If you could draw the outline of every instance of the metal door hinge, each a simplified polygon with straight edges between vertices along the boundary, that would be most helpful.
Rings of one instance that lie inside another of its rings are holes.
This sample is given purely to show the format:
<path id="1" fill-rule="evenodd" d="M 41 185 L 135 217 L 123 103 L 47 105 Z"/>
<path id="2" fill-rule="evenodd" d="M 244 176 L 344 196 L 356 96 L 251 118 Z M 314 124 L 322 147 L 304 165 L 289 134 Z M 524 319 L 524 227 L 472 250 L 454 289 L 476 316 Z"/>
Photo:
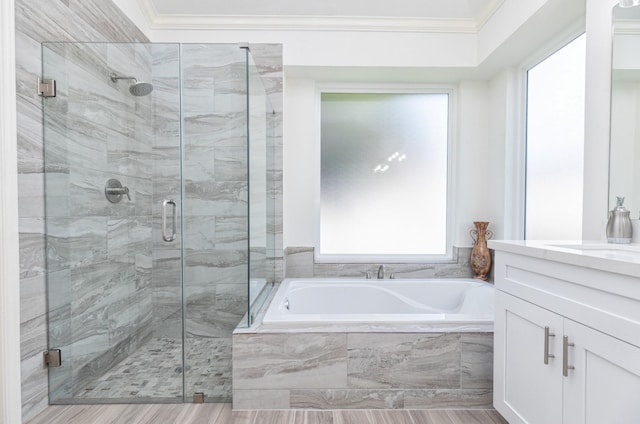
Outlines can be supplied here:
<path id="1" fill-rule="evenodd" d="M 193 403 L 204 403 L 204 397 L 205 397 L 204 393 L 200 392 L 197 392 L 193 394 Z"/>
<path id="2" fill-rule="evenodd" d="M 37 90 L 38 88 L 38 95 L 44 97 L 56 97 L 56 81 L 53 79 L 40 79 L 38 76 Z"/>
<path id="3" fill-rule="evenodd" d="M 56 367 L 61 367 L 61 349 L 51 349 L 50 350 L 43 352 L 43 368 Z"/>

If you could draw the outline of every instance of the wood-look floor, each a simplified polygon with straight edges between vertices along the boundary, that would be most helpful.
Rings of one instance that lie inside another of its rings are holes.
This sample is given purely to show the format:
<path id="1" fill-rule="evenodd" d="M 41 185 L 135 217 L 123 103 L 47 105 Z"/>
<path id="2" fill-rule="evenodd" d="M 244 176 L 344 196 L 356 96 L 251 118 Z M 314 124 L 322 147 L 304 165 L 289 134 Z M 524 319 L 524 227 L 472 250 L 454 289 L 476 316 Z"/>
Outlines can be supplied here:
<path id="1" fill-rule="evenodd" d="M 311 410 L 266 410 L 232 411 L 230 404 L 179 404 L 161 405 L 157 404 L 135 405 L 84 405 L 50 406 L 40 414 L 27 422 L 29 424 L 139 424 L 147 423 L 160 424 L 342 424 L 505 424 L 507 423 L 495 410 L 329 410 L 325 411 Z"/>

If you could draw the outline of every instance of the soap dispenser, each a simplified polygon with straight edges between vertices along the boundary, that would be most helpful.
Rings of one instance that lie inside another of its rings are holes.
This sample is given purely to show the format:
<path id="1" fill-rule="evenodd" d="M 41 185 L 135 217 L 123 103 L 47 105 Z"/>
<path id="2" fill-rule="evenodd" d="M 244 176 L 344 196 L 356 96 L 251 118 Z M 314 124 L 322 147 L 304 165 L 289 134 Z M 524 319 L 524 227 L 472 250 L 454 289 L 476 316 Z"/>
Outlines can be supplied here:
<path id="1" fill-rule="evenodd" d="M 608 243 L 624 244 L 632 242 L 631 241 L 633 231 L 630 216 L 630 212 L 623 207 L 624 197 L 617 197 L 616 207 L 609 213 L 609 218 L 607 223 L 606 232 Z"/>

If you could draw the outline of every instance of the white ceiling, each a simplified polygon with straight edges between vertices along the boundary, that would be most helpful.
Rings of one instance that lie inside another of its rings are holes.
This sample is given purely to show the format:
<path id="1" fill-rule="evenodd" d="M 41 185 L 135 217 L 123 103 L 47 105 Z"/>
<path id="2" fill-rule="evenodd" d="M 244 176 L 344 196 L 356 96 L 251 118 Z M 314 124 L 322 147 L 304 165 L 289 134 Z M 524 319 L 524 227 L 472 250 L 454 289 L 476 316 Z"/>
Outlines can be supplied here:
<path id="1" fill-rule="evenodd" d="M 336 18 L 349 18 L 353 19 L 372 18 L 380 22 L 385 19 L 401 19 L 425 21 L 446 21 L 449 27 L 457 27 L 477 31 L 505 0 L 327 0 L 162 0 L 139 0 L 151 15 L 164 20 L 175 19 L 200 19 L 204 18 L 233 19 L 238 24 L 243 18 L 255 23 L 258 18 L 304 18 L 308 23 L 310 18 L 318 20 Z"/>

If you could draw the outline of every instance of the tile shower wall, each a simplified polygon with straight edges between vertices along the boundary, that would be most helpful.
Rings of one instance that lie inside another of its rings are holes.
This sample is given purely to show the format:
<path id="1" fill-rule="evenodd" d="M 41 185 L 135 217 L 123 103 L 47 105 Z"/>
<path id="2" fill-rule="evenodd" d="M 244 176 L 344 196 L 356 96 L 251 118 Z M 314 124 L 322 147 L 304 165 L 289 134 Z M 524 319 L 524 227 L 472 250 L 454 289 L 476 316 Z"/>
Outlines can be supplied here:
<path id="1" fill-rule="evenodd" d="M 274 271 L 273 280 L 281 281 L 284 275 L 283 224 L 283 119 L 283 53 L 281 44 L 250 44 L 251 53 L 259 73 L 271 106 L 273 110 L 271 136 L 267 138 L 267 149 L 273 153 L 273 159 L 267 162 L 267 235 L 267 261 L 266 268 Z"/>
<path id="2" fill-rule="evenodd" d="M 45 253 L 43 153 L 42 128 L 42 99 L 35 94 L 35 79 L 41 72 L 41 41 L 127 41 L 146 42 L 146 38 L 120 11 L 110 0 L 68 1 L 16 0 L 17 92 L 19 183 L 21 283 L 21 337 L 23 418 L 28 419 L 47 405 L 47 372 L 42 367 L 42 352 L 46 347 L 46 276 Z M 282 135 L 281 129 L 282 99 L 282 50 L 280 45 L 257 45 L 252 47 L 256 61 L 265 80 L 271 101 L 276 110 L 275 139 L 275 164 L 268 170 L 273 177 L 270 189 L 273 196 L 273 206 L 270 210 L 269 230 L 275 234 L 275 255 L 271 259 L 275 265 L 277 275 L 282 275 Z M 126 223 L 116 219 L 109 228 L 112 235 L 127 231 L 146 232 L 149 225 L 158 225 L 140 220 L 136 224 Z M 168 290 L 163 292 L 162 282 L 153 287 L 152 313 L 157 314 L 166 309 L 154 306 L 166 303 Z M 59 305 L 55 312 L 68 313 L 69 309 L 62 306 L 68 293 L 60 291 L 52 294 L 52 302 Z M 71 275 L 62 271 L 53 276 L 52 283 L 71 280 Z M 138 272 L 151 266 L 148 258 L 138 257 Z M 160 72 L 155 66 L 161 64 L 158 54 L 154 54 L 154 72 Z M 148 309 L 139 315 L 142 322 L 147 322 Z M 155 254 L 156 265 L 164 259 L 160 253 Z M 144 297 L 145 309 L 149 306 L 149 297 Z M 150 197 L 148 191 L 135 194 Z M 171 121 L 161 122 L 170 126 Z"/>
<path id="3" fill-rule="evenodd" d="M 203 339 L 209 341 L 209 349 L 201 349 L 197 358 L 191 354 L 185 366 L 185 393 L 188 399 L 196 392 L 203 392 L 209 401 L 229 401 L 231 397 L 230 367 L 231 363 L 231 332 L 247 312 L 248 287 L 248 208 L 246 63 L 246 51 L 235 45 L 195 45 L 183 45 L 183 160 L 184 184 L 183 203 L 185 351 L 193 353 L 197 342 Z M 207 384 L 200 384 L 200 374 L 210 374 Z M 218 360 L 212 363 L 213 351 Z M 196 363 L 208 365 L 196 367 Z"/>
<path id="4" fill-rule="evenodd" d="M 51 347 L 62 348 L 65 359 L 64 367 L 51 371 L 51 400 L 71 398 L 82 388 L 148 341 L 151 335 L 152 318 L 151 287 L 152 221 L 151 217 L 152 151 L 152 97 L 132 97 L 128 90 L 128 81 L 112 83 L 107 76 L 113 71 L 147 81 L 151 79 L 151 53 L 148 45 L 123 43 L 113 44 L 48 43 L 43 46 L 44 70 L 48 75 L 57 76 L 58 96 L 45 100 L 45 149 L 47 228 L 47 269 L 51 290 L 49 323 Z M 130 189 L 130 200 L 124 195 L 119 203 L 109 203 L 104 194 L 104 184 L 113 177 Z"/>
<path id="5" fill-rule="evenodd" d="M 45 257 L 43 132 L 42 99 L 36 95 L 35 80 L 41 73 L 41 41 L 148 41 L 144 35 L 131 23 L 111 1 L 99 0 L 76 1 L 16 0 L 16 53 L 19 205 L 21 290 L 21 354 L 23 417 L 27 420 L 47 406 L 47 371 L 42 368 L 42 351 L 47 347 L 46 330 Z"/>

